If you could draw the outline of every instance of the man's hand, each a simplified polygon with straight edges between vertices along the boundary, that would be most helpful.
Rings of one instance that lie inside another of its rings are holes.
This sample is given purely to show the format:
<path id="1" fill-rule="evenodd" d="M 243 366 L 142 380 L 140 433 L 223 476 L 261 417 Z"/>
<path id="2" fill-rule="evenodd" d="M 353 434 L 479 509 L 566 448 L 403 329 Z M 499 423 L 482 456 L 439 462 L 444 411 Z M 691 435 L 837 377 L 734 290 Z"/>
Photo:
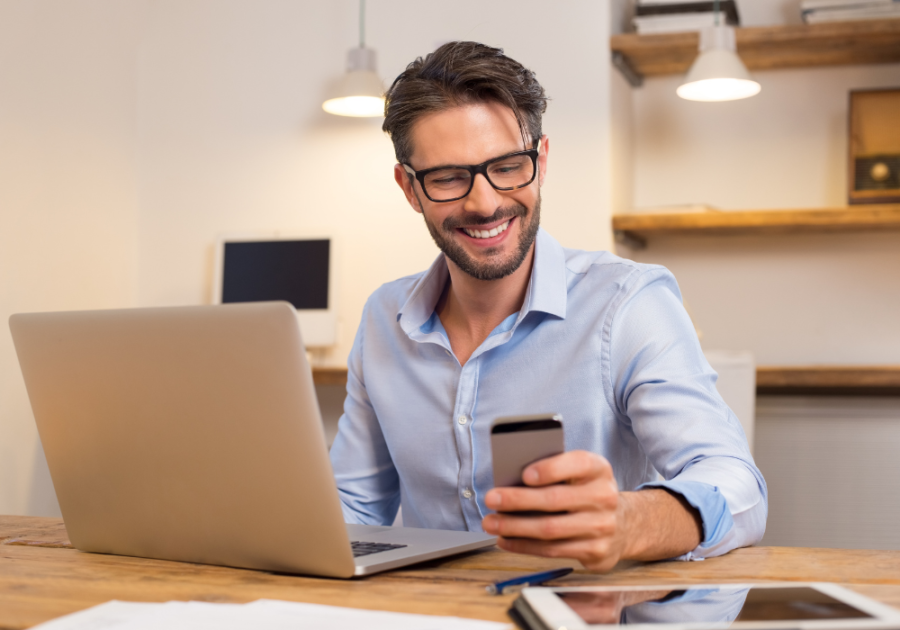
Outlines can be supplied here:
<path id="1" fill-rule="evenodd" d="M 679 497 L 660 489 L 620 493 L 609 462 L 601 456 L 585 451 L 572 451 L 533 463 L 522 472 L 526 487 L 493 488 L 485 497 L 487 507 L 501 513 L 487 515 L 482 522 L 485 532 L 499 536 L 498 546 L 509 551 L 540 556 L 575 558 L 591 571 L 608 572 L 621 559 L 654 560 L 677 556 L 696 547 L 702 538 L 702 526 L 698 513 Z M 549 512 L 547 516 L 520 516 L 510 512 L 527 511 Z"/>

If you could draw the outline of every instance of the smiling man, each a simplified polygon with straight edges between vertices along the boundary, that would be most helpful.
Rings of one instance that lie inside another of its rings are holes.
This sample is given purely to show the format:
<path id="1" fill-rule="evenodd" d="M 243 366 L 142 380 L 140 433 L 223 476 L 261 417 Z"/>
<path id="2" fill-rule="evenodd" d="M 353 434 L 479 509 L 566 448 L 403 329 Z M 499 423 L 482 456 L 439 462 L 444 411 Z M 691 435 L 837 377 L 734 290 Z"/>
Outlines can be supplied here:
<path id="1" fill-rule="evenodd" d="M 350 357 L 345 411 L 330 455 L 348 522 L 390 525 L 402 501 L 405 526 L 482 531 L 498 535 L 500 547 L 521 553 L 576 558 L 591 570 L 606 571 L 622 559 L 704 558 L 761 540 L 767 512 L 765 481 L 753 462 L 740 424 L 715 390 L 716 376 L 704 358 L 673 276 L 663 267 L 633 263 L 608 253 L 567 250 L 540 228 L 541 187 L 547 174 L 550 143 L 540 126 L 547 99 L 534 74 L 496 49 L 472 42 L 452 42 L 408 66 L 388 91 L 384 128 L 393 141 L 398 162 L 393 174 L 413 210 L 421 214 L 441 253 L 427 271 L 384 285 L 368 300 Z M 523 474 L 526 488 L 492 488 L 490 424 L 498 416 L 559 412 L 564 418 L 566 453 L 530 465 Z M 516 515 L 525 510 L 547 515 Z"/>

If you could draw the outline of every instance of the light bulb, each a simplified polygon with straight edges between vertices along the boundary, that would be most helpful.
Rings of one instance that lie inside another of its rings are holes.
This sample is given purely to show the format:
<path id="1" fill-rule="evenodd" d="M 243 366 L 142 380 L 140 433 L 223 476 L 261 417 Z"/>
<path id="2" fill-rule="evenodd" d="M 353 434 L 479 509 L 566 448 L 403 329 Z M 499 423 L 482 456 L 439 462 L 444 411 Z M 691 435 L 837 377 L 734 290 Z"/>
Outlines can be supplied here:
<path id="1" fill-rule="evenodd" d="M 331 114 L 355 117 L 371 117 L 382 116 L 384 113 L 385 102 L 382 97 L 370 96 L 347 96 L 345 97 L 338 97 L 326 100 L 322 106 L 325 111 Z"/>
<path id="2" fill-rule="evenodd" d="M 676 91 L 678 96 L 687 100 L 710 102 L 717 102 L 744 99 L 758 94 L 761 90 L 760 84 L 752 80 L 731 78 L 714 78 L 695 81 L 681 85 Z"/>

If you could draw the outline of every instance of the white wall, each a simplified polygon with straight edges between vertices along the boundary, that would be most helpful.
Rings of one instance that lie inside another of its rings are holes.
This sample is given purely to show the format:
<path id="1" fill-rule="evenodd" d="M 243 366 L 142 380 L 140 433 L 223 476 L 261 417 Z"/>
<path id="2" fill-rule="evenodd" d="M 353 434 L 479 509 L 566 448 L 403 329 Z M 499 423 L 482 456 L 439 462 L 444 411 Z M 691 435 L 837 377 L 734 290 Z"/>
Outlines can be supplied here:
<path id="1" fill-rule="evenodd" d="M 320 107 L 328 86 L 342 75 L 347 50 L 357 44 L 357 1 L 277 0 L 0 0 L 0 316 L 21 311 L 196 304 L 209 302 L 213 244 L 217 234 L 254 231 L 337 236 L 341 342 L 326 360 L 344 363 L 366 298 L 381 283 L 424 269 L 438 254 L 418 215 L 408 208 L 392 177 L 393 151 L 377 120 L 344 119 L 324 114 Z M 459 1 L 450 10 L 439 1 L 369 0 L 368 44 L 379 52 L 379 71 L 388 83 L 413 59 L 452 39 L 474 39 L 498 46 L 536 71 L 552 99 L 544 124 L 553 148 L 550 175 L 544 191 L 544 225 L 568 247 L 605 248 L 610 245 L 608 4 L 591 0 L 569 1 L 565 11 L 547 11 L 544 2 L 492 3 Z M 52 514 L 56 508 L 9 334 L 0 337 L 0 513 Z"/>
<path id="2" fill-rule="evenodd" d="M 729 103 L 694 103 L 675 96 L 681 76 L 651 78 L 632 92 L 633 154 L 623 156 L 633 167 L 633 204 L 635 208 L 704 203 L 725 210 L 839 207 L 846 205 L 847 122 L 848 92 L 853 89 L 900 86 L 900 64 L 794 69 L 752 73 L 763 87 L 760 96 Z M 655 238 L 646 250 L 619 252 L 637 260 L 667 265 L 678 278 L 705 347 L 753 351 L 758 364 L 800 365 L 814 363 L 874 364 L 900 362 L 900 327 L 896 326 L 900 295 L 900 232 L 793 236 Z M 746 26 L 797 21 L 797 1 L 756 0 L 739 3 Z"/>
<path id="3" fill-rule="evenodd" d="M 752 73 L 762 87 L 762 93 L 749 99 L 722 103 L 687 102 L 674 94 L 683 77 L 679 76 L 652 78 L 633 93 L 636 136 L 635 202 L 638 208 L 663 204 L 706 203 L 721 209 L 768 209 L 846 206 L 847 121 L 849 90 L 900 86 L 900 64 L 881 65 L 788 69 Z"/>
<path id="4" fill-rule="evenodd" d="M 756 462 L 767 480 L 769 493 L 769 517 L 762 545 L 883 549 L 900 549 L 900 501 L 895 500 L 900 494 L 900 425 L 896 398 L 760 396 L 757 405 Z"/>
<path id="5" fill-rule="evenodd" d="M 207 301 L 211 279 L 211 248 L 217 233 L 279 231 L 315 235 L 330 234 L 339 239 L 340 343 L 327 359 L 335 364 L 345 362 L 366 297 L 382 283 L 426 268 L 438 253 L 419 218 L 408 206 L 392 178 L 393 151 L 377 120 L 342 119 L 323 113 L 320 107 L 328 85 L 342 75 L 346 51 L 356 44 L 358 2 L 302 3 L 290 0 L 268 2 L 163 0 L 154 4 L 143 51 L 140 79 L 140 127 L 141 199 L 139 297 L 140 305 L 194 304 Z M 544 225 L 569 246 L 600 248 L 609 245 L 607 42 L 608 16 L 603 2 L 572 2 L 567 11 L 546 12 L 544 2 L 518 2 L 512 15 L 508 3 L 457 2 L 449 12 L 446 3 L 433 0 L 412 4 L 395 0 L 375 0 L 368 3 L 367 43 L 379 53 L 379 69 L 387 84 L 413 59 L 452 39 L 474 39 L 499 47 L 534 70 L 552 98 L 544 126 L 551 138 L 551 171 L 544 193 Z"/>
<path id="6" fill-rule="evenodd" d="M 137 197 L 135 163 L 135 75 L 137 56 L 135 42 L 140 33 L 142 6 L 139 2 L 98 0 L 26 0 L 0 2 L 0 321 L 0 513 L 52 514 L 56 510 L 29 405 L 6 322 L 13 312 L 133 306 L 136 291 Z"/>

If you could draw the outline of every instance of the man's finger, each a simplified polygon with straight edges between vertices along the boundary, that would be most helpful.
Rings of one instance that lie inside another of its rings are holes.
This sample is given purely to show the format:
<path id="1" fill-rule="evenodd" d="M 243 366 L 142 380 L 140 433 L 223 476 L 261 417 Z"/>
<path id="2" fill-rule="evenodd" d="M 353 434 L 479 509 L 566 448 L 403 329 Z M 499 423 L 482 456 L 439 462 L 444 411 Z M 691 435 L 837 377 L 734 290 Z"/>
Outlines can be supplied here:
<path id="1" fill-rule="evenodd" d="M 599 477 L 612 477 L 612 468 L 608 460 L 597 454 L 581 450 L 564 453 L 538 461 L 528 466 L 523 472 L 523 480 L 527 486 L 541 486 L 565 482 L 572 482 L 577 483 L 581 480 L 588 480 Z"/>
<path id="2" fill-rule="evenodd" d="M 547 516 L 518 516 L 510 514 L 495 514 L 486 516 L 482 524 L 486 532 L 506 538 L 526 538 L 549 541 L 590 537 L 594 538 L 612 536 L 616 533 L 616 518 L 614 513 L 593 511 Z"/>
<path id="3" fill-rule="evenodd" d="M 572 539 L 561 541 L 544 541 L 532 539 L 515 539 L 500 538 L 497 543 L 499 547 L 510 552 L 554 558 L 573 558 L 579 560 L 590 571 L 604 572 L 611 570 L 618 563 L 619 554 L 610 539 Z"/>
<path id="4" fill-rule="evenodd" d="M 564 512 L 585 510 L 596 511 L 615 510 L 618 502 L 618 488 L 613 479 L 598 479 L 590 483 L 579 485 L 561 484 L 543 487 L 530 488 L 526 487 L 495 488 L 489 491 L 485 498 L 487 507 L 498 512 L 532 511 L 551 512 Z"/>

